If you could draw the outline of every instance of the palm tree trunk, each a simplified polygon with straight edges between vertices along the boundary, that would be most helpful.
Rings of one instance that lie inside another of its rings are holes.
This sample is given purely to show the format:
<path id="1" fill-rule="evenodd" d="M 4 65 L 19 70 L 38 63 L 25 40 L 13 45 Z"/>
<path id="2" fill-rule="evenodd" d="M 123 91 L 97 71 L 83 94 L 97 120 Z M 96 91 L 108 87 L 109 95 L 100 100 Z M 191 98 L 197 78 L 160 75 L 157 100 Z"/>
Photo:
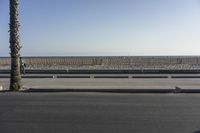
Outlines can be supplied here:
<path id="1" fill-rule="evenodd" d="M 11 58 L 11 66 L 10 83 L 10 90 L 12 91 L 16 91 L 20 90 L 22 86 L 21 83 L 20 66 L 19 58 L 20 56 L 20 47 L 21 49 L 19 42 L 19 26 L 20 26 L 19 22 L 19 18 L 18 7 L 19 3 L 18 0 L 10 0 L 10 48 L 11 54 L 10 52 Z"/>

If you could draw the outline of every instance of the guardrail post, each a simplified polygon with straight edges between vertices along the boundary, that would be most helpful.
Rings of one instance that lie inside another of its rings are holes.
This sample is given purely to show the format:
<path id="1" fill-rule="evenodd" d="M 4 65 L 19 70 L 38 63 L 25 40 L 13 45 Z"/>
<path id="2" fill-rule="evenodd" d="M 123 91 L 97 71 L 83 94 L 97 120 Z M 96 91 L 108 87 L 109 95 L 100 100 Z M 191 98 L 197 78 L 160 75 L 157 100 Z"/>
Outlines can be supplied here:
<path id="1" fill-rule="evenodd" d="M 53 75 L 53 79 L 57 78 L 57 75 Z"/>

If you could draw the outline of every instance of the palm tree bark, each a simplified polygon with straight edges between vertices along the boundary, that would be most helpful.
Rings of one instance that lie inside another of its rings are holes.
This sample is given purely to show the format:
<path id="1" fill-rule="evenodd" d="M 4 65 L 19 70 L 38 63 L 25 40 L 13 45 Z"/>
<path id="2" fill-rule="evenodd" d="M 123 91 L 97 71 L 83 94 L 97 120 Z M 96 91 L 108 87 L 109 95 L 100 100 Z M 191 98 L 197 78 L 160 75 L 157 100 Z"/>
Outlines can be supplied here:
<path id="1" fill-rule="evenodd" d="M 10 0 L 10 33 L 10 48 L 11 54 L 10 52 L 11 58 L 11 62 L 10 85 L 10 90 L 12 91 L 16 91 L 20 90 L 22 86 L 21 83 L 20 66 L 19 58 L 20 56 L 20 50 L 19 35 L 19 25 L 20 27 L 19 20 L 19 12 L 18 10 L 19 4 L 18 0 Z"/>

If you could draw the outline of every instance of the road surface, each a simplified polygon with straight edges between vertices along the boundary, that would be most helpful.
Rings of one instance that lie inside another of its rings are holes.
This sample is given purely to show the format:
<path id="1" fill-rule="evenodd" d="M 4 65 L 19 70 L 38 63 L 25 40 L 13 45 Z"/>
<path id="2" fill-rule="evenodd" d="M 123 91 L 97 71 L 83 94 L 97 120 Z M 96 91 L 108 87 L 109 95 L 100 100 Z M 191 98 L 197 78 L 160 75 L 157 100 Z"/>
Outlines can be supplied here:
<path id="1" fill-rule="evenodd" d="M 0 93 L 0 133 L 198 133 L 200 130 L 200 94 L 137 94 L 93 93 L 10 93 Z"/>

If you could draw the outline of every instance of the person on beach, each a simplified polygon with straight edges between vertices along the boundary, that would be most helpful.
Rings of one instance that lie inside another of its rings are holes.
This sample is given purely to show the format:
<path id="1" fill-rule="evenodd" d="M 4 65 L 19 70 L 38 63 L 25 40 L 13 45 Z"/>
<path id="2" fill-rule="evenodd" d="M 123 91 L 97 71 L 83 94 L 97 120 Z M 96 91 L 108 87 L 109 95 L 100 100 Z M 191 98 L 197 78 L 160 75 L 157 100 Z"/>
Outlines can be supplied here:
<path id="1" fill-rule="evenodd" d="M 25 69 L 26 65 L 23 59 L 22 58 L 21 56 L 20 59 L 20 70 L 21 74 L 25 74 Z"/>

